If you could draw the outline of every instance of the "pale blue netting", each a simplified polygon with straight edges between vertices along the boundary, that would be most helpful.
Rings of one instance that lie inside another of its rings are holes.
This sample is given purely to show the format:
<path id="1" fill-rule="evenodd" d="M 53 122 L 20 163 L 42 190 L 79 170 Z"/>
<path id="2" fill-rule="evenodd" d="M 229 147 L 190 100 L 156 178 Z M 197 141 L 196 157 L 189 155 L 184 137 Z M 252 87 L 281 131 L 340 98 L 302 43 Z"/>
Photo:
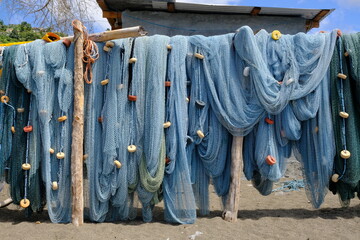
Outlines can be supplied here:
<path id="1" fill-rule="evenodd" d="M 144 99 L 143 107 L 144 105 L 143 119 L 144 124 L 142 153 L 139 166 L 139 171 L 140 183 L 137 188 L 137 193 L 142 205 L 142 211 L 143 219 L 146 223 L 152 220 L 152 209 L 156 203 L 160 200 L 157 193 L 163 180 L 165 163 L 165 139 L 163 126 L 165 119 L 165 83 L 167 60 L 167 44 L 171 38 L 164 36 L 153 36 L 151 37 L 143 37 L 136 40 L 134 51 L 134 57 L 138 58 L 133 70 L 133 82 L 143 81 L 145 86 Z M 137 57 L 139 52 L 146 52 L 144 60 Z M 143 120 L 138 117 L 137 121 Z M 138 104 L 139 99 L 134 103 Z"/>
<path id="2" fill-rule="evenodd" d="M 255 184 L 264 195 L 271 192 L 272 185 L 269 181 L 277 181 L 282 175 L 285 168 L 284 161 L 290 154 L 288 140 L 295 141 L 296 157 L 302 162 L 308 197 L 316 208 L 323 202 L 331 171 L 334 151 L 333 137 L 329 107 L 328 68 L 332 55 L 336 38 L 336 33 L 311 35 L 307 35 L 300 33 L 293 36 L 283 35 L 280 40 L 275 41 L 264 31 L 260 31 L 254 38 L 250 29 L 241 28 L 235 39 L 235 47 L 245 66 L 250 66 L 250 78 L 256 90 L 256 94 L 265 110 L 272 114 L 282 113 L 278 116 L 266 115 L 271 119 L 275 119 L 275 128 L 270 124 L 260 121 L 256 134 L 251 134 L 245 138 L 244 149 L 244 155 L 255 157 L 251 159 L 245 159 L 245 171 L 247 178 L 255 180 Z M 268 166 L 264 160 L 267 155 L 275 156 L 279 164 Z M 255 144 L 255 156 L 246 151 L 251 151 L 251 142 Z"/>
<path id="3" fill-rule="evenodd" d="M 209 212 L 208 187 L 212 179 L 217 194 L 226 200 L 230 182 L 231 136 L 245 136 L 244 147 L 244 169 L 246 177 L 251 180 L 262 194 L 270 194 L 273 185 L 283 174 L 292 148 L 303 165 L 307 193 L 315 208 L 322 203 L 331 172 L 334 153 L 334 145 L 329 106 L 328 69 L 336 38 L 336 33 L 311 35 L 298 34 L 293 36 L 284 35 L 277 42 L 267 33 L 261 30 L 255 37 L 249 27 L 243 27 L 237 33 L 211 37 L 194 36 L 190 37 L 174 37 L 156 36 L 133 39 L 115 40 L 115 45 L 110 52 L 101 52 L 100 57 L 93 67 L 94 81 L 85 87 L 85 153 L 88 170 L 90 219 L 96 221 L 133 219 L 136 215 L 137 197 L 142 204 L 143 219 L 147 222 L 152 220 L 152 208 L 161 198 L 162 182 L 165 202 L 165 219 L 170 222 L 193 223 L 196 217 L 195 201 L 202 215 Z M 27 89 L 32 90 L 31 119 L 36 130 L 29 141 L 34 156 L 28 156 L 36 167 L 41 154 L 42 162 L 42 177 L 45 184 L 50 217 L 53 222 L 69 222 L 71 213 L 70 172 L 70 156 L 73 91 L 72 79 L 73 61 L 73 45 L 67 50 L 61 42 L 46 44 L 41 40 L 18 47 L 16 59 L 17 76 Z M 1 124 L 2 129 L 7 124 L 7 135 L 14 120 L 11 114 Z M 268 155 L 275 157 L 278 163 L 271 166 L 264 161 Z M 61 151 L 65 153 L 65 159 L 60 160 L 54 155 Z M 127 147 L 132 144 L 137 147 L 136 152 L 130 153 Z M 28 186 L 31 190 L 41 186 L 35 181 Z M 58 122 L 56 118 L 65 115 L 69 118 L 64 122 Z M 162 129 L 165 121 L 171 121 L 171 128 Z M 58 181 L 59 190 L 52 190 L 51 184 Z M 134 64 L 127 63 L 130 57 L 138 58 Z M 165 79 L 172 83 L 170 88 L 164 88 Z M 194 53 L 201 53 L 205 59 L 195 58 Z M 122 167 L 116 168 L 114 160 L 121 161 Z M 136 96 L 136 101 L 129 101 L 128 95 Z M 170 42 L 172 49 L 169 53 L 165 46 Z M 165 152 L 170 162 L 165 168 Z M 100 83 L 105 79 L 109 79 L 107 86 Z M 49 148 L 55 149 L 55 154 L 49 154 Z M 190 102 L 186 104 L 186 96 L 190 96 Z M 1 144 L 1 151 L 8 149 Z M 201 139 L 199 129 L 205 135 Z M 105 44 L 98 44 L 100 50 Z"/>
<path id="4" fill-rule="evenodd" d="M 136 205 L 134 201 L 135 189 L 143 206 L 143 221 L 152 221 L 152 208 L 158 201 L 157 192 L 163 179 L 165 160 L 165 147 L 163 126 L 165 115 L 165 77 L 167 52 L 166 47 L 169 37 L 155 36 L 150 38 L 146 37 L 137 39 L 132 43 L 130 39 L 114 41 L 115 45 L 109 53 L 102 52 L 99 59 L 94 65 L 94 82 L 86 88 L 86 130 L 85 152 L 88 156 L 88 173 L 90 190 L 90 219 L 94 221 L 114 220 L 124 220 L 135 217 L 134 212 Z M 132 144 L 138 149 L 133 153 L 128 152 L 127 147 Z M 130 57 L 138 58 L 135 63 L 128 66 L 128 61 Z M 120 169 L 115 168 L 114 160 L 120 161 L 122 165 Z M 136 101 L 128 101 L 128 95 L 132 95 L 137 97 Z M 110 80 L 106 86 L 99 83 L 106 78 Z M 131 56 L 131 47 L 134 43 L 134 48 Z M 98 48 L 102 49 L 104 45 L 100 44 Z M 97 120 L 102 117 L 102 123 Z M 131 74 L 127 71 L 131 69 Z"/>
<path id="5" fill-rule="evenodd" d="M 123 82 L 126 76 L 128 62 L 123 60 L 129 58 L 130 52 L 131 40 L 127 39 L 114 41 L 115 45 L 109 53 L 101 52 L 99 58 L 93 66 L 93 83 L 85 87 L 86 106 L 85 111 L 85 154 L 88 156 L 86 160 L 88 173 L 89 185 L 89 196 L 90 220 L 101 222 L 107 218 L 125 220 L 128 216 L 128 208 L 127 169 L 128 165 L 127 156 L 127 147 L 123 142 L 124 132 L 123 121 L 128 120 L 125 116 L 125 109 L 127 98 L 127 82 Z M 114 160 L 119 160 L 123 166 L 119 169 L 115 169 Z M 101 85 L 101 81 L 109 79 L 108 85 Z M 99 49 L 103 49 L 104 44 L 98 44 Z M 113 207 L 112 211 L 108 210 Z M 110 211 L 111 215 L 107 216 Z"/>
<path id="6" fill-rule="evenodd" d="M 187 97 L 186 80 L 186 60 L 188 45 L 187 37 L 182 36 L 175 36 L 170 39 L 170 44 L 172 48 L 169 52 L 168 59 L 167 78 L 166 80 L 171 82 L 171 87 L 167 90 L 166 107 L 166 117 L 165 121 L 171 121 L 171 126 L 165 130 L 166 136 L 166 140 L 167 156 L 170 161 L 167 165 L 165 170 L 165 174 L 163 182 L 164 208 L 164 217 L 167 222 L 187 224 L 194 223 L 196 216 L 196 209 L 194 195 L 192 189 L 190 175 L 190 169 L 187 158 L 186 149 L 188 122 L 188 117 L 186 97 Z"/>
<path id="7" fill-rule="evenodd" d="M 3 182 L 5 179 L 5 168 L 9 167 L 12 147 L 13 135 L 11 131 L 11 127 L 14 126 L 15 116 L 15 108 L 12 106 L 15 99 L 17 102 L 17 98 L 14 98 L 15 92 L 13 87 L 9 88 L 10 85 L 13 86 L 12 81 L 13 78 L 16 78 L 15 73 L 13 67 L 13 58 L 16 51 L 16 47 L 8 47 L 3 50 L 2 54 L 3 58 L 3 67 L 1 79 L 0 84 L 0 90 L 2 90 L 4 95 L 9 97 L 9 103 L 0 103 L 1 116 L 0 125 L 0 145 L 1 143 L 0 152 L 0 182 Z"/>
<path id="8" fill-rule="evenodd" d="M 34 103 L 38 112 L 38 116 L 42 147 L 42 176 L 46 191 L 47 205 L 50 218 L 52 222 L 69 222 L 71 215 L 71 193 L 70 189 L 71 177 L 70 172 L 71 140 L 71 135 L 73 92 L 73 74 L 72 76 L 74 54 L 72 45 L 67 51 L 65 46 L 60 42 L 46 44 L 43 40 L 39 40 L 28 44 L 20 45 L 17 52 L 15 63 L 17 76 L 26 88 L 32 91 Z M 59 159 L 55 157 L 58 152 L 65 152 L 65 159 Z M 58 117 L 67 115 L 67 120 L 63 122 L 58 122 Z M 52 189 L 52 182 L 58 182 L 58 187 L 57 191 Z M 55 153 L 51 154 L 49 148 L 55 149 Z"/>
<path id="9" fill-rule="evenodd" d="M 252 179 L 263 194 L 270 194 L 273 181 L 277 181 L 284 173 L 286 158 L 290 156 L 290 147 L 287 140 L 299 140 L 301 136 L 306 137 L 301 131 L 315 131 L 307 127 L 299 128 L 300 121 L 312 119 L 317 115 L 328 114 L 329 108 L 318 111 L 319 105 L 323 106 L 328 103 L 327 95 L 318 89 L 319 83 L 328 84 L 326 80 L 322 81 L 326 74 L 336 39 L 336 33 L 312 35 L 298 34 L 293 36 L 285 35 L 278 41 L 274 41 L 268 33 L 261 31 L 255 36 L 249 27 L 243 27 L 234 35 L 230 34 L 208 38 L 202 38 L 194 43 L 201 47 L 197 50 L 206 57 L 203 59 L 204 87 L 211 95 L 208 99 L 213 110 L 221 123 L 234 135 L 245 135 L 250 132 L 257 122 L 260 122 L 252 134 L 245 138 L 244 153 L 245 171 L 247 178 Z M 327 149 L 320 145 L 322 139 L 333 139 L 332 132 L 326 128 L 331 125 L 327 122 L 326 126 L 318 124 L 319 133 L 313 142 L 300 148 L 305 174 L 307 178 L 308 189 L 313 193 L 309 195 L 314 206 L 319 206 L 325 194 L 332 162 L 333 146 L 330 141 L 325 141 Z M 278 120 L 293 121 L 289 123 L 284 122 L 284 128 L 277 122 L 273 125 L 265 122 L 266 118 Z M 269 154 L 277 159 L 277 164 L 271 166 L 265 163 L 265 159 Z M 245 67 L 249 67 L 249 76 L 242 74 Z M 272 116 L 282 112 L 286 107 L 285 116 Z M 309 166 L 310 160 L 309 151 L 315 158 Z M 200 116 L 199 123 L 204 122 Z M 194 71 L 202 71 L 197 67 Z M 234 46 L 231 44 L 234 37 Z M 325 121 L 331 121 L 329 117 Z"/>
<path id="10" fill-rule="evenodd" d="M 7 179 L 10 186 L 10 192 L 14 203 L 19 204 L 20 200 L 27 196 L 27 182 L 28 172 L 24 173 L 20 165 L 26 161 L 27 151 L 27 134 L 23 132 L 23 127 L 27 125 L 29 112 L 29 95 L 26 90 L 18 80 L 15 72 L 14 61 L 17 48 L 15 45 L 5 50 L 4 58 L 5 56 L 4 72 L 2 80 L 2 84 L 4 84 L 4 95 L 9 97 L 9 102 L 0 104 L 4 106 L 4 116 L 5 123 L 7 120 L 9 125 L 4 124 L 4 127 L 2 137 L 7 136 L 3 140 L 3 151 L 2 153 L 5 161 L 3 166 L 8 168 L 8 174 Z M 34 201 L 29 209 L 38 210 L 40 201 Z M 11 147 L 11 155 L 6 155 L 6 149 L 10 150 Z M 20 107 L 24 111 L 17 111 Z M 12 125 L 15 131 L 11 131 Z"/>
<path id="11" fill-rule="evenodd" d="M 190 140 L 188 146 L 188 156 L 191 166 L 191 173 L 194 193 L 201 216 L 209 213 L 209 178 L 211 177 L 217 194 L 222 197 L 225 202 L 229 188 L 230 180 L 230 169 L 231 153 L 230 148 L 232 138 L 226 128 L 221 125 L 214 113 L 215 112 L 210 106 L 212 96 L 206 83 L 206 77 L 210 74 L 209 70 L 202 60 L 193 56 L 194 53 L 200 53 L 205 55 L 206 61 L 216 61 L 214 57 L 221 53 L 223 49 L 217 44 L 231 38 L 231 34 L 219 37 L 209 38 L 201 36 L 193 36 L 189 38 L 190 44 L 188 50 L 188 70 L 190 83 L 189 122 L 189 132 Z M 205 135 L 202 139 L 198 133 L 199 129 Z"/>
<path id="12" fill-rule="evenodd" d="M 87 166 L 87 170 L 89 185 L 89 216 L 92 221 L 104 221 L 108 210 L 109 191 L 110 185 L 106 180 L 106 175 L 102 173 L 103 171 L 103 157 L 102 122 L 97 119 L 101 117 L 101 113 L 104 100 L 104 87 L 99 83 L 104 79 L 105 75 L 107 55 L 101 53 L 98 59 L 92 67 L 93 77 L 92 84 L 85 84 L 85 106 L 84 141 L 84 154 L 86 157 L 85 162 Z M 98 44 L 100 50 L 104 44 Z"/>

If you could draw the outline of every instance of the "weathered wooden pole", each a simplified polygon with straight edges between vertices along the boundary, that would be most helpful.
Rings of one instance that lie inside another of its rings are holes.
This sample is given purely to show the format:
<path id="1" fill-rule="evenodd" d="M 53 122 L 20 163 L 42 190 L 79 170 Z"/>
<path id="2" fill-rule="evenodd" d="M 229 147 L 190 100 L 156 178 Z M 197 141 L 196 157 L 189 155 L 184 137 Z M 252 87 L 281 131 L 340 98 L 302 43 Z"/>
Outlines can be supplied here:
<path id="1" fill-rule="evenodd" d="M 72 186 L 72 223 L 76 226 L 83 225 L 83 218 L 84 201 L 83 196 L 83 157 L 84 115 L 84 91 L 83 68 L 83 41 L 84 43 L 83 26 L 79 20 L 73 20 L 75 52 L 74 55 L 74 104 L 72 139 L 71 154 L 71 164 Z"/>
<path id="2" fill-rule="evenodd" d="M 240 198 L 240 190 L 241 176 L 243 165 L 242 146 L 243 148 L 243 137 L 238 137 L 234 136 L 233 139 L 231 152 L 232 156 L 231 161 L 231 180 L 229 192 L 225 208 L 222 215 L 224 220 L 231 222 L 236 222 L 238 213 Z"/>

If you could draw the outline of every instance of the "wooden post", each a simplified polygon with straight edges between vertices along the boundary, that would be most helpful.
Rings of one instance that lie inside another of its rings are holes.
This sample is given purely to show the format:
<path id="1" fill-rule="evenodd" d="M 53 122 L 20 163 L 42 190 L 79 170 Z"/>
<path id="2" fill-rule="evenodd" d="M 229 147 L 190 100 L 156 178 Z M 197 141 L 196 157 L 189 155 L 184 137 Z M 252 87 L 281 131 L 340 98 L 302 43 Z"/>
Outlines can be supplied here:
<path id="1" fill-rule="evenodd" d="M 241 174 L 243 166 L 242 148 L 243 144 L 243 137 L 238 137 L 234 136 L 233 139 L 231 153 L 232 153 L 231 164 L 231 180 L 230 187 L 226 204 L 225 208 L 222 215 L 223 219 L 230 222 L 237 222 L 237 217 L 240 199 L 240 192 Z"/>
<path id="2" fill-rule="evenodd" d="M 73 21 L 74 29 L 75 56 L 74 65 L 74 105 L 72 139 L 71 165 L 72 185 L 72 223 L 76 226 L 83 225 L 83 211 L 84 207 L 83 190 L 83 139 L 84 131 L 83 133 L 84 121 L 84 91 L 83 68 L 83 45 L 84 39 L 82 28 L 83 30 L 83 24 L 78 20 Z"/>

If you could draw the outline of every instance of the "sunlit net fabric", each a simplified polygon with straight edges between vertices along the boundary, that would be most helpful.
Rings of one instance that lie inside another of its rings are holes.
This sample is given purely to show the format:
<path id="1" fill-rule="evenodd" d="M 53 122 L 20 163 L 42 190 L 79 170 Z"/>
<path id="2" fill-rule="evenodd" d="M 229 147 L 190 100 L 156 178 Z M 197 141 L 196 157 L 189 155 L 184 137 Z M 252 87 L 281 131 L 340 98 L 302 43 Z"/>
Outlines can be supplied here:
<path id="1" fill-rule="evenodd" d="M 187 224 L 194 223 L 196 216 L 196 209 L 194 196 L 191 183 L 189 163 L 187 157 L 186 150 L 188 123 L 187 91 L 186 86 L 187 79 L 186 72 L 186 58 L 188 50 L 188 42 L 186 37 L 182 36 L 175 36 L 170 39 L 171 50 L 169 50 L 167 67 L 167 76 L 166 81 L 170 81 L 171 85 L 167 90 L 166 101 L 166 114 L 165 121 L 171 121 L 171 126 L 165 130 L 166 136 L 166 153 L 170 162 L 166 165 L 163 187 L 165 219 L 167 222 Z"/>
<path id="2" fill-rule="evenodd" d="M 360 152 L 359 148 L 360 136 L 360 99 L 359 95 L 360 85 L 360 35 L 357 33 L 343 35 L 343 42 L 339 41 L 331 63 L 331 101 L 333 124 L 335 134 L 336 152 L 334 164 L 334 173 L 339 175 L 338 182 L 331 182 L 330 189 L 334 194 L 338 192 L 340 201 L 345 207 L 349 204 L 351 199 L 355 197 L 355 192 L 360 198 Z M 345 159 L 340 156 L 340 152 L 345 149 L 351 153 L 350 158 Z M 340 117 L 339 112 L 344 111 L 349 114 L 348 118 L 344 119 Z M 338 73 L 344 73 L 347 77 L 344 81 L 337 77 Z M 349 53 L 348 57 L 343 56 L 345 52 Z"/>
<path id="3" fill-rule="evenodd" d="M 20 45 L 17 53 L 15 62 L 16 72 L 20 82 L 28 89 L 32 92 L 32 100 L 34 107 L 37 112 L 41 139 L 42 179 L 44 183 L 46 191 L 47 206 L 50 218 L 52 222 L 69 222 L 71 215 L 71 192 L 70 188 L 71 178 L 70 172 L 71 140 L 71 134 L 73 94 L 73 63 L 74 55 L 72 46 L 68 51 L 62 42 L 48 43 L 40 40 L 28 44 Z M 67 120 L 61 122 L 57 119 L 63 116 L 67 116 Z M 64 153 L 65 157 L 61 159 L 58 158 L 58 153 Z M 50 153 L 50 149 L 54 149 L 54 153 Z M 36 151 L 31 154 L 39 154 Z M 53 186 L 55 181 L 57 188 Z M 39 187 L 39 185 L 29 187 Z"/>
<path id="4" fill-rule="evenodd" d="M 16 47 L 11 48 L 7 48 L 2 50 L 2 72 L 0 84 L 0 90 L 2 90 L 1 96 L 5 95 L 9 97 L 9 101 L 7 104 L 3 103 L 0 103 L 1 118 L 0 121 L 0 182 L 5 181 L 5 168 L 9 167 L 10 161 L 12 144 L 13 140 L 13 135 L 10 128 L 14 125 L 15 117 L 15 109 L 12 105 L 17 102 L 18 98 L 15 97 L 15 93 L 17 95 L 14 88 L 13 81 L 17 81 L 13 67 L 13 60 L 16 49 Z"/>
<path id="5" fill-rule="evenodd" d="M 128 170 L 127 145 L 124 141 L 127 135 L 124 123 L 127 98 L 127 71 L 128 63 L 124 59 L 129 59 L 131 44 L 131 39 L 113 41 L 115 45 L 110 52 L 101 51 L 99 58 L 93 66 L 93 83 L 85 86 L 85 93 L 86 100 L 85 109 L 85 152 L 89 183 L 89 196 L 90 220 L 100 222 L 109 219 L 114 219 L 127 220 L 129 210 L 128 199 L 127 168 Z M 119 160 L 122 165 L 118 170 L 114 164 L 114 160 Z M 109 79 L 108 85 L 102 85 L 101 81 Z M 104 44 L 98 44 L 99 49 L 103 49 Z M 111 208 L 113 213 L 109 213 Z"/>
<path id="6" fill-rule="evenodd" d="M 204 38 L 195 42 L 202 47 L 202 53 L 205 57 L 202 61 L 203 72 L 205 76 L 205 86 L 201 89 L 205 89 L 212 94 L 208 98 L 212 108 L 221 123 L 234 135 L 246 135 L 257 123 L 256 132 L 249 135 L 255 137 L 249 145 L 245 137 L 244 155 L 252 158 L 245 158 L 245 172 L 248 179 L 252 179 L 263 187 L 263 193 L 270 193 L 272 186 L 271 182 L 279 180 L 285 169 L 285 159 L 290 156 L 290 147 L 287 140 L 298 140 L 303 139 L 307 136 L 300 133 L 299 124 L 303 121 L 316 118 L 317 114 L 327 116 L 329 112 L 329 108 L 319 111 L 320 106 L 328 104 L 327 95 L 318 87 L 320 83 L 328 84 L 326 80 L 322 81 L 326 74 L 332 55 L 336 38 L 336 33 L 309 36 L 301 33 L 293 36 L 285 35 L 277 41 L 273 40 L 267 32 L 261 31 L 255 36 L 249 27 L 241 27 L 235 35 L 212 37 L 212 41 L 208 41 Z M 299 147 L 300 159 L 304 165 L 304 174 L 307 179 L 309 190 L 314 194 L 309 194 L 311 202 L 317 207 L 323 200 L 330 173 L 333 150 L 332 143 L 325 147 L 316 144 L 321 144 L 321 139 L 333 139 L 332 130 L 322 129 L 319 123 L 319 136 L 307 145 Z M 268 123 L 267 119 L 274 120 L 274 115 L 280 114 L 288 105 L 291 107 L 283 113 L 290 116 L 294 123 L 285 124 L 286 129 L 282 132 L 279 123 Z M 268 155 L 275 157 L 277 163 L 271 166 L 264 161 Z M 316 157 L 310 167 L 310 152 Z M 249 74 L 243 74 L 243 69 L 248 67 Z M 309 127 L 304 127 L 303 131 L 314 131 Z M 261 173 L 256 175 L 257 179 L 253 179 L 253 173 Z M 289 139 L 286 139 L 287 134 L 286 130 L 289 131 Z M 315 148 L 320 153 L 315 155 Z M 317 173 L 311 175 L 307 171 Z M 253 154 L 246 152 L 253 150 Z M 321 192 L 315 195 L 315 191 Z M 331 122 L 330 118 L 326 119 Z"/>
<path id="7" fill-rule="evenodd" d="M 233 34 L 220 36 L 207 38 L 202 36 L 194 36 L 189 38 L 189 53 L 187 58 L 188 72 L 188 77 L 190 81 L 189 90 L 190 101 L 189 104 L 189 138 L 187 150 L 191 168 L 191 172 L 193 187 L 197 205 L 201 215 L 205 215 L 209 213 L 209 185 L 211 177 L 217 194 L 222 197 L 224 203 L 229 189 L 230 179 L 231 143 L 232 139 L 230 134 L 226 128 L 220 123 L 211 104 L 214 97 L 209 90 L 211 84 L 206 85 L 211 81 L 215 71 L 209 63 L 210 62 L 219 66 L 218 60 L 222 57 L 222 53 L 228 57 L 231 45 L 227 45 L 232 38 Z M 206 58 L 202 59 L 195 57 L 196 53 L 201 54 Z M 219 89 L 215 91 L 226 91 L 226 89 Z M 211 86 L 214 90 L 217 86 Z"/>
<path id="8" fill-rule="evenodd" d="M 267 113 L 256 129 L 256 133 L 252 133 L 245 137 L 244 150 L 245 175 L 248 179 L 252 179 L 255 186 L 265 195 L 270 194 L 272 186 L 271 181 L 276 181 L 283 175 L 285 168 L 285 161 L 290 155 L 290 143 L 294 146 L 296 158 L 302 163 L 308 198 L 316 208 L 323 202 L 331 172 L 334 149 L 333 143 L 327 139 L 333 139 L 329 105 L 328 68 L 332 55 L 336 38 L 336 32 L 327 34 L 307 35 L 300 33 L 292 36 L 284 35 L 275 42 L 266 31 L 261 31 L 254 36 L 247 27 L 240 29 L 235 38 L 235 48 L 245 67 L 248 66 L 250 72 L 249 77 L 261 105 Z M 270 166 L 263 160 L 269 155 L 274 156 L 278 163 Z M 256 144 L 254 154 L 247 152 L 252 151 L 251 144 Z M 268 119 L 274 120 L 273 124 L 268 124 Z"/>
<path id="9" fill-rule="evenodd" d="M 226 202 L 230 184 L 231 146 L 233 136 L 243 136 L 244 174 L 263 195 L 271 194 L 274 183 L 284 175 L 287 160 L 293 152 L 302 165 L 305 187 L 309 199 L 316 208 L 323 202 L 331 174 L 343 172 L 344 164 L 337 158 L 334 170 L 332 164 L 335 153 L 330 104 L 330 81 L 332 85 L 332 97 L 338 93 L 334 78 L 335 70 L 329 73 L 329 66 L 335 47 L 336 33 L 283 35 L 279 40 L 272 39 L 270 34 L 263 30 L 255 35 L 249 27 L 242 27 L 235 33 L 211 37 L 197 36 L 156 36 L 113 40 L 114 46 L 108 51 L 103 50 L 106 43 L 97 43 L 101 55 L 93 65 L 93 83 L 85 85 L 84 160 L 87 172 L 89 219 L 96 222 L 133 220 L 141 206 L 143 221 L 152 221 L 154 206 L 164 198 L 164 219 L 169 222 L 186 224 L 195 222 L 197 208 L 202 216 L 209 213 L 209 185 L 213 184 L 217 194 Z M 10 105 L 0 104 L 0 182 L 4 177 L 5 167 L 10 167 L 10 183 L 13 187 L 12 196 L 17 204 L 24 196 L 31 201 L 31 210 L 36 211 L 42 208 L 41 192 L 44 187 L 51 222 L 69 222 L 71 215 L 71 182 L 70 167 L 73 100 L 74 47 L 66 48 L 61 42 L 49 43 L 37 41 L 5 49 L 4 56 L 4 70 L 0 88 L 10 95 Z M 343 201 L 351 198 L 358 189 L 357 161 L 347 165 L 347 172 L 335 186 L 335 192 L 339 192 Z M 351 79 L 343 89 L 358 89 L 358 59 L 350 54 L 350 69 Z M 354 34 L 344 39 L 346 48 L 356 53 L 358 41 Z M 360 103 L 357 97 L 345 93 L 345 104 Z M 22 174 L 21 165 L 25 160 L 33 166 L 26 176 Z M 347 138 L 349 150 L 357 142 L 354 131 Z M 339 146 L 336 114 L 334 108 L 339 105 L 332 104 L 336 139 Z M 348 120 L 347 132 L 357 125 L 356 117 Z M 34 132 L 25 134 L 21 129 L 31 123 Z M 357 111 L 356 107 L 346 105 L 352 117 Z M 15 113 L 18 107 L 26 108 L 23 114 Z M 332 66 L 337 67 L 340 61 L 334 57 Z M 15 124 L 15 135 L 10 129 Z M 66 121 L 58 120 L 66 115 Z M 58 158 L 60 152 L 65 158 Z M 16 77 L 23 85 L 17 84 Z"/>
<path id="10" fill-rule="evenodd" d="M 163 125 L 165 120 L 165 82 L 167 62 L 167 47 L 170 38 L 165 36 L 154 36 L 148 38 L 146 37 L 137 39 L 134 51 L 134 57 L 137 57 L 138 52 L 145 51 L 144 60 L 138 58 L 139 62 L 136 62 L 133 71 L 134 76 L 133 81 L 144 81 L 144 89 L 145 93 L 144 104 L 144 117 L 143 144 L 142 148 L 143 152 L 140 159 L 139 167 L 140 183 L 137 188 L 138 197 L 142 204 L 142 210 L 143 220 L 147 222 L 152 220 L 152 209 L 159 200 L 158 191 L 163 180 L 165 163 L 165 142 L 164 129 Z"/>

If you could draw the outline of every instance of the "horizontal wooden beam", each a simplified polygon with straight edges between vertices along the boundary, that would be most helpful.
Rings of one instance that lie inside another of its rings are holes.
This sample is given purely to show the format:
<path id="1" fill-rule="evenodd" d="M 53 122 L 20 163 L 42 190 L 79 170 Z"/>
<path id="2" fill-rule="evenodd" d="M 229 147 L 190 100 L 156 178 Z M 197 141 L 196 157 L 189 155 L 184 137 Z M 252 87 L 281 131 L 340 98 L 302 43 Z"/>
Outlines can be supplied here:
<path id="1" fill-rule="evenodd" d="M 318 22 L 330 12 L 330 10 L 322 10 L 312 19 L 314 22 Z"/>
<path id="2" fill-rule="evenodd" d="M 261 7 L 254 7 L 251 12 L 251 14 L 250 12 L 251 16 L 256 16 L 260 13 L 261 9 Z"/>
<path id="3" fill-rule="evenodd" d="M 121 19 L 122 15 L 121 12 L 109 11 L 105 11 L 104 9 L 103 14 L 103 18 L 108 18 Z"/>
<path id="4" fill-rule="evenodd" d="M 136 37 L 143 36 L 147 35 L 147 33 L 142 26 L 135 26 L 137 27 L 133 27 L 108 31 L 103 32 L 99 33 L 89 34 L 88 38 L 96 42 L 102 42 L 111 40 L 116 39 L 132 37 Z M 60 38 L 63 40 L 67 39 L 68 40 L 73 41 L 73 36 L 68 36 L 70 37 L 66 37 Z"/>

